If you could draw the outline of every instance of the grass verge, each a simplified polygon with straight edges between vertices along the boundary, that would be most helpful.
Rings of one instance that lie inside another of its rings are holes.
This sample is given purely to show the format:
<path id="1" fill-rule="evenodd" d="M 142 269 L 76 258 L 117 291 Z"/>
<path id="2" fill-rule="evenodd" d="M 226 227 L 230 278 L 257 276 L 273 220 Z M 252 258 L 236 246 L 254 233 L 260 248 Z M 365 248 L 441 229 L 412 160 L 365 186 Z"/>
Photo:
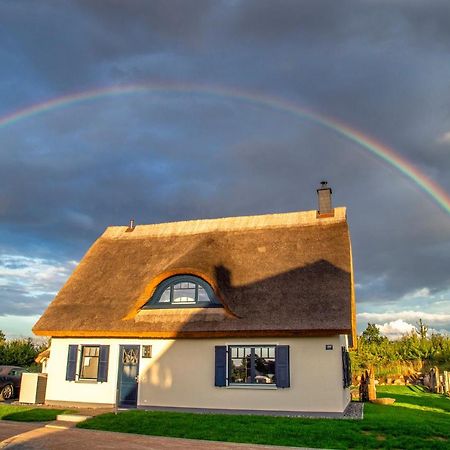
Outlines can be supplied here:
<path id="1" fill-rule="evenodd" d="M 40 422 L 56 420 L 56 415 L 66 413 L 69 412 L 65 410 L 55 409 L 42 408 L 30 406 L 25 406 L 5 404 L 0 404 L 0 420 L 8 420 L 26 422 Z"/>
<path id="2" fill-rule="evenodd" d="M 378 387 L 378 397 L 394 397 L 397 401 L 391 406 L 365 404 L 365 420 L 310 419 L 282 417 L 179 413 L 136 410 L 122 412 L 117 415 L 111 413 L 98 416 L 81 423 L 77 426 L 83 428 L 141 434 L 196 439 L 277 445 L 351 449 L 368 448 L 448 449 L 450 444 L 450 398 L 425 392 L 420 387 L 406 386 Z"/>

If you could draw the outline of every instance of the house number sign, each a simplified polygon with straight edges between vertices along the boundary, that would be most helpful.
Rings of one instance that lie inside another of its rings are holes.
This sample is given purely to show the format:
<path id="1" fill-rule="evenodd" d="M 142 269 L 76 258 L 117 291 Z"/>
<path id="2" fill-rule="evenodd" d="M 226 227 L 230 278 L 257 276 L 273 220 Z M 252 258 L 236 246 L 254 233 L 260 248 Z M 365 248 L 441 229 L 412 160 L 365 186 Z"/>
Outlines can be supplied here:
<path id="1" fill-rule="evenodd" d="M 142 348 L 142 357 L 145 358 L 151 358 L 152 356 L 152 345 L 143 345 Z"/>

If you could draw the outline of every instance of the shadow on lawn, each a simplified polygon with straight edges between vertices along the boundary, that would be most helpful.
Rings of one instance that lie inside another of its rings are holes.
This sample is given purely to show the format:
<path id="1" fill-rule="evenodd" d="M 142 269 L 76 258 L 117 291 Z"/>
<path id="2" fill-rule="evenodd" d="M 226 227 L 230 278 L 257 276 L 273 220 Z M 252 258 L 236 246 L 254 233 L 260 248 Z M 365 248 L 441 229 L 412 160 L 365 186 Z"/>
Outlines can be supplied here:
<path id="1" fill-rule="evenodd" d="M 6 414 L 2 417 L 2 420 L 7 420 L 25 422 L 40 422 L 51 421 L 56 420 L 56 416 L 65 412 L 60 410 L 46 409 L 33 408 L 33 409 L 17 411 Z"/>

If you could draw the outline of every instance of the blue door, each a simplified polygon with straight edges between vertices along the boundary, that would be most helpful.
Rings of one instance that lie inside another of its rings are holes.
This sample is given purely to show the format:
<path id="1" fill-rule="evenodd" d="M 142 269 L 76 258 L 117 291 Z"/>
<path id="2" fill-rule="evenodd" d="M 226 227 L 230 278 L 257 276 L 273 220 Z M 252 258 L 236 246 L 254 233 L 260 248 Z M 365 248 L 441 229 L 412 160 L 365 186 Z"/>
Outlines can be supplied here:
<path id="1" fill-rule="evenodd" d="M 130 407 L 136 407 L 137 403 L 139 366 L 139 352 L 140 348 L 139 345 L 121 345 L 120 348 L 119 371 L 118 384 L 118 402 L 119 406 Z"/>

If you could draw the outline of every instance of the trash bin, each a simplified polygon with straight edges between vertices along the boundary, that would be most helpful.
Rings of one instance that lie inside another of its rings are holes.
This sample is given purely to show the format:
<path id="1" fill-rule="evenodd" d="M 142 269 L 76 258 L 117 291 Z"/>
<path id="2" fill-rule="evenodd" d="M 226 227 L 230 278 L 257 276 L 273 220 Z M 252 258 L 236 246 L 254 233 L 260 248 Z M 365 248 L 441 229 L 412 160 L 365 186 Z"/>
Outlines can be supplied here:
<path id="1" fill-rule="evenodd" d="M 45 396 L 47 380 L 47 374 L 41 373 L 23 373 L 21 381 L 19 401 L 20 403 L 37 404 L 43 404 L 45 401 Z"/>

